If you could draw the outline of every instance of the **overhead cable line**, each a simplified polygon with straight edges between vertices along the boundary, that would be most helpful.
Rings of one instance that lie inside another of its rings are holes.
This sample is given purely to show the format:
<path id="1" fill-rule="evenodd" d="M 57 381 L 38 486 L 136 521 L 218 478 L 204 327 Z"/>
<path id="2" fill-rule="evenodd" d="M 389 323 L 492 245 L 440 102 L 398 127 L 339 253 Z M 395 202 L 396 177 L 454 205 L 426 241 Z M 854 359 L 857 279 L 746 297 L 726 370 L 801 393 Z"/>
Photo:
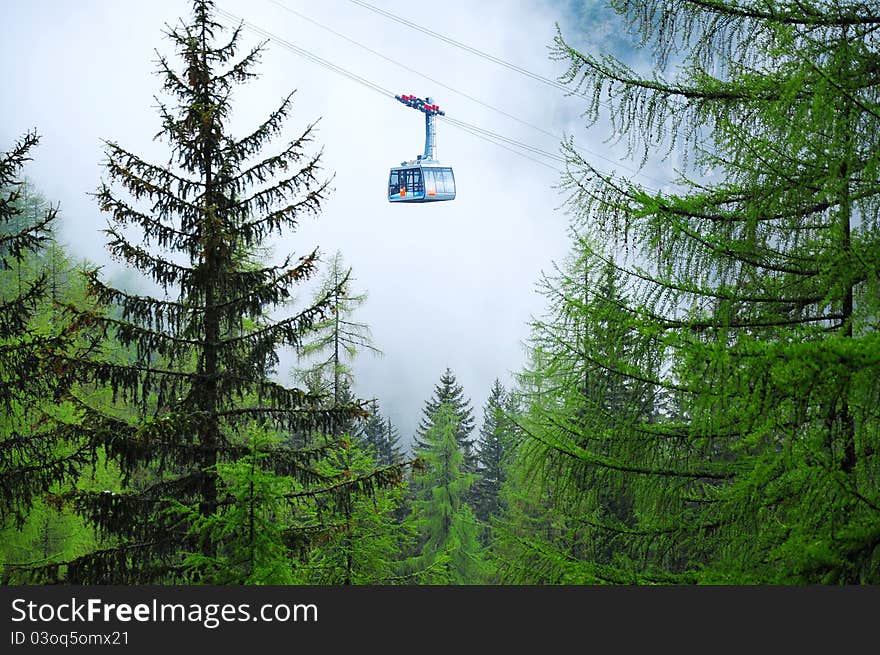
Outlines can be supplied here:
<path id="1" fill-rule="evenodd" d="M 567 95 L 573 95 L 583 97 L 588 97 L 581 93 L 574 92 L 567 86 L 555 80 L 533 72 L 496 56 L 473 47 L 427 28 L 382 9 L 361 0 L 348 0 L 352 3 L 437 39 L 470 53 L 502 66 L 559 90 L 565 91 Z"/>
<path id="2" fill-rule="evenodd" d="M 217 12 L 229 20 L 243 25 L 255 33 L 271 40 L 309 60 L 368 88 L 386 97 L 394 99 L 397 95 L 386 88 L 316 55 L 307 50 L 224 9 L 217 7 Z M 452 126 L 491 143 L 512 153 L 561 173 L 562 170 L 521 151 L 522 150 L 544 157 L 563 164 L 568 160 L 564 157 L 465 122 L 445 116 L 442 118 Z M 627 167 L 620 162 L 591 151 L 582 149 L 594 156 L 605 160 L 612 164 L 626 169 L 635 174 L 645 175 Z M 505 145 L 505 143 L 520 149 L 516 150 Z"/>
<path id="3" fill-rule="evenodd" d="M 490 143 L 496 146 L 525 158 L 550 169 L 560 174 L 564 172 L 563 170 L 546 162 L 509 147 L 482 134 L 478 131 L 467 126 L 450 123 L 452 126 L 469 133 L 474 136 Z"/>
<path id="4" fill-rule="evenodd" d="M 409 72 L 417 75 L 440 87 L 448 90 L 469 100 L 555 139 L 561 140 L 561 136 L 544 128 L 522 119 L 466 93 L 458 90 L 436 79 L 431 77 L 345 35 L 287 6 L 278 0 L 269 0 L 274 4 L 288 12 L 372 54 Z"/>
<path id="5" fill-rule="evenodd" d="M 459 120 L 446 116 L 441 116 L 440 118 L 452 125 L 467 127 L 488 137 L 512 144 L 542 156 L 564 163 L 565 158 L 558 154 L 554 153 L 532 146 L 520 142 L 488 130 L 474 126 Z"/>
<path id="6" fill-rule="evenodd" d="M 287 6 L 279 0 L 268 0 L 273 4 L 306 21 L 382 59 L 454 93 L 557 140 L 562 141 L 563 137 L 548 130 L 518 117 L 446 84 L 396 60 L 366 45 Z M 467 125 L 473 130 L 464 130 L 474 134 L 476 130 L 488 135 L 484 140 L 500 145 L 493 137 L 564 163 L 564 158 L 488 131 L 473 125 Z M 636 169 L 627 166 L 620 161 L 612 159 L 581 146 L 581 150 L 597 158 L 624 169 L 631 173 L 653 181 L 662 186 L 663 182 Z M 525 70 L 498 58 L 444 36 L 436 35 L 442 40 L 461 47 L 470 53 L 485 55 L 489 58 L 521 72 Z M 398 20 L 394 15 L 359 0 L 351 0 L 357 4 Z M 564 84 L 524 71 L 531 77 L 540 77 L 542 81 L 564 90 L 569 89 Z M 398 19 L 406 24 L 435 35 L 433 32 L 404 19 Z M 445 115 L 442 119 L 452 124 L 456 122 Z M 465 129 L 464 124 L 460 123 L 454 127 Z M 523 153 L 505 148 L 518 154 Z M 584 97 L 583 94 L 571 94 Z M 599 101 L 609 106 L 607 102 Z"/>
<path id="7" fill-rule="evenodd" d="M 396 95 L 389 90 L 318 56 L 296 45 L 285 39 L 247 21 L 230 12 L 218 7 L 216 12 L 229 20 L 240 23 L 258 35 L 269 38 L 290 50 L 317 64 L 329 69 L 382 95 L 394 99 Z M 452 126 L 477 136 L 498 146 L 532 161 L 539 161 L 522 152 L 504 146 L 499 140 L 508 143 L 524 150 L 530 151 L 555 160 L 565 162 L 561 156 L 552 154 L 516 140 L 501 136 L 479 127 L 459 120 L 449 120 Z M 560 172 L 556 167 L 550 167 Z"/>
<path id="8" fill-rule="evenodd" d="M 238 16 L 221 8 L 217 7 L 217 12 L 231 21 L 240 23 L 258 35 L 269 38 L 290 50 L 309 60 L 365 86 L 381 94 L 394 99 L 395 94 L 391 91 L 326 60 L 295 44 Z"/>

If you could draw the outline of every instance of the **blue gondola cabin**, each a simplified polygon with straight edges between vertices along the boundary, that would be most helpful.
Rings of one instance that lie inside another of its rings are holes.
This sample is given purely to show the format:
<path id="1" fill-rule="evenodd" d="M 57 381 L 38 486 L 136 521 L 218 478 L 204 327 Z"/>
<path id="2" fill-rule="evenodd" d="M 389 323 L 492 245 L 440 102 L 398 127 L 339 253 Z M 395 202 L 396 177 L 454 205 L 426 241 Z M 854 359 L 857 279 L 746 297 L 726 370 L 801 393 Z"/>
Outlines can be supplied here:
<path id="1" fill-rule="evenodd" d="M 452 200 L 456 195 L 454 174 L 451 167 L 419 165 L 395 167 L 391 169 L 389 179 L 388 198 L 390 202 L 426 202 Z"/>

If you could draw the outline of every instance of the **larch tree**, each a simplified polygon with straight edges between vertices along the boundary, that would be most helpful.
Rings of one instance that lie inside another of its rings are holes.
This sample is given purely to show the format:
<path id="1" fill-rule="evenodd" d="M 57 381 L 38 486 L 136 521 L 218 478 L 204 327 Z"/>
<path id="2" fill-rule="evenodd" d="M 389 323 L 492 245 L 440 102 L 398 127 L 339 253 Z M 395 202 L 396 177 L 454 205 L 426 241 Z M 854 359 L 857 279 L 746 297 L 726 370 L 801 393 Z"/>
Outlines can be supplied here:
<path id="1" fill-rule="evenodd" d="M 517 583 L 588 584 L 604 583 L 669 582 L 677 580 L 655 567 L 653 560 L 670 545 L 662 540 L 665 515 L 649 502 L 665 493 L 665 484 L 682 485 L 678 478 L 660 473 L 673 465 L 666 441 L 653 435 L 651 426 L 662 407 L 649 376 L 656 375 L 658 364 L 653 341 L 637 336 L 614 270 L 591 253 L 587 242 L 576 241 L 573 254 L 553 274 L 543 278 L 540 288 L 549 305 L 546 316 L 533 320 L 529 339 L 530 365 L 518 376 L 519 392 L 527 409 L 517 415 L 518 445 L 503 488 L 504 518 L 496 528 L 496 549 L 502 557 L 501 580 Z M 635 487 L 646 506 L 634 506 Z M 646 568 L 636 575 L 633 561 Z M 648 521 L 657 533 L 649 536 Z M 684 545 L 673 552 L 680 558 Z M 638 515 L 643 514 L 642 523 L 636 528 Z M 646 533 L 643 542 L 636 535 Z"/>
<path id="2" fill-rule="evenodd" d="M 620 473 L 632 494 L 633 522 L 590 519 L 590 527 L 625 545 L 623 558 L 610 562 L 586 547 L 572 557 L 584 570 L 619 581 L 656 580 L 807 583 L 877 582 L 880 502 L 876 473 L 880 410 L 880 344 L 877 337 L 880 191 L 877 148 L 880 89 L 875 33 L 880 15 L 862 2 L 769 2 L 621 0 L 612 4 L 629 23 L 640 46 L 651 49 L 657 73 L 644 78 L 619 60 L 582 53 L 559 35 L 553 52 L 570 66 L 564 77 L 575 90 L 588 92 L 587 118 L 607 118 L 616 134 L 644 157 L 680 154 L 684 166 L 672 189 L 656 190 L 601 172 L 568 140 L 565 185 L 585 253 L 614 270 L 625 300 L 619 306 L 627 339 L 649 344 L 654 360 L 641 363 L 628 346 L 601 367 L 616 378 L 641 384 L 651 405 L 633 425 L 627 458 L 605 455 L 601 444 L 527 438 L 570 464 L 566 481 L 585 465 Z"/>
<path id="3" fill-rule="evenodd" d="M 47 493 L 59 482 L 75 480 L 80 469 L 89 459 L 87 449 L 78 441 L 65 442 L 59 439 L 43 409 L 63 387 L 65 377 L 56 375 L 52 365 L 54 356 L 69 346 L 70 340 L 65 332 L 52 325 L 37 326 L 36 314 L 46 310 L 53 297 L 55 277 L 38 255 L 51 246 L 53 225 L 57 217 L 57 208 L 38 203 L 29 203 L 20 172 L 40 140 L 36 132 L 28 132 L 8 151 L 0 154 L 0 527 L 12 519 L 21 526 L 35 498 Z M 37 263 L 37 267 L 27 267 L 28 262 Z"/>
<path id="4" fill-rule="evenodd" d="M 366 493 L 343 493 L 332 496 L 334 502 L 320 503 L 310 518 L 311 528 L 322 536 L 309 550 L 300 570 L 298 580 L 305 584 L 351 585 L 378 584 L 392 584 L 398 581 L 400 564 L 415 538 L 412 525 L 398 520 L 407 486 L 405 478 L 398 473 L 402 470 L 400 461 L 384 465 L 378 464 L 373 452 L 348 435 L 344 435 L 339 446 L 318 463 L 317 470 L 329 479 L 344 483 L 352 478 L 380 475 L 398 475 L 394 483 L 371 489 Z"/>
<path id="5" fill-rule="evenodd" d="M 195 547 L 188 549 L 180 568 L 190 580 L 208 580 L 213 584 L 284 585 L 296 583 L 296 557 L 299 549 L 292 549 L 288 534 L 295 519 L 294 512 L 286 497 L 297 484 L 291 477 L 278 475 L 262 461 L 271 456 L 269 450 L 278 443 L 269 432 L 252 425 L 246 432 L 250 452 L 234 461 L 220 463 L 215 469 L 219 482 L 226 491 L 229 502 L 225 510 L 207 515 L 200 514 L 198 507 L 181 505 L 175 509 L 186 519 L 190 527 L 188 535 Z M 222 549 L 212 546 L 223 543 Z"/>
<path id="6" fill-rule="evenodd" d="M 336 402 L 340 401 L 346 388 L 350 390 L 353 385 L 352 361 L 359 352 L 366 351 L 376 354 L 381 354 L 372 339 L 368 325 L 354 320 L 354 312 L 364 304 L 367 297 L 365 293 L 355 293 L 351 290 L 352 272 L 345 267 L 341 252 L 337 251 L 330 260 L 326 271 L 317 290 L 316 302 L 329 297 L 331 310 L 327 317 L 315 325 L 300 351 L 305 367 L 304 372 L 317 374 Z"/>
<path id="7" fill-rule="evenodd" d="M 314 301 L 319 302 L 329 298 L 329 311 L 326 317 L 315 324 L 299 350 L 299 364 L 294 373 L 312 393 L 327 396 L 333 406 L 347 406 L 354 401 L 354 376 L 352 364 L 356 356 L 364 350 L 378 356 L 381 352 L 374 343 L 368 325 L 355 320 L 354 314 L 366 301 L 367 293 L 356 293 L 350 288 L 354 281 L 351 269 L 345 267 L 341 252 L 337 251 L 331 258 L 315 292 Z M 355 437 L 364 428 L 358 417 L 353 418 L 331 426 L 330 434 L 338 436 L 344 433 Z M 313 435 L 305 434 L 301 440 L 311 444 Z"/>
<path id="8" fill-rule="evenodd" d="M 106 142 L 106 179 L 95 194 L 101 209 L 108 214 L 108 247 L 112 256 L 143 274 L 165 293 L 137 295 L 111 286 L 95 270 L 89 274 L 89 293 L 109 309 L 93 312 L 70 306 L 75 324 L 107 337 L 106 344 L 66 363 L 86 384 L 109 387 L 120 411 L 108 411 L 88 403 L 82 394 L 70 397 L 78 406 L 80 421 L 67 427 L 120 464 L 124 490 L 74 494 L 68 499 L 111 540 L 111 546 L 41 572 L 43 576 L 73 582 L 130 583 L 198 580 L 184 561 L 217 562 L 229 551 L 251 552 L 247 543 L 226 544 L 205 537 L 195 528 L 212 525 L 207 519 L 239 510 L 235 503 L 247 502 L 249 510 L 239 514 L 256 520 L 257 491 L 277 493 L 276 485 L 253 473 L 244 488 L 235 481 L 255 466 L 306 486 L 313 496 L 324 478 L 310 466 L 325 452 L 320 446 L 304 452 L 270 439 L 255 452 L 247 431 L 261 428 L 277 434 L 320 429 L 329 435 L 331 426 L 365 412 L 356 402 L 342 406 L 271 379 L 281 347 L 301 348 L 303 337 L 333 314 L 333 296 L 345 294 L 337 287 L 302 309 L 291 308 L 292 288 L 316 273 L 317 250 L 302 255 L 282 254 L 277 265 L 266 261 L 266 239 L 296 228 L 301 217 L 318 214 L 330 183 L 320 179 L 320 153 L 309 153 L 315 124 L 271 154 L 261 154 L 268 141 L 280 133 L 291 107 L 292 93 L 251 134 L 235 138 L 227 129 L 234 88 L 252 78 L 263 48 L 262 44 L 239 57 L 240 25 L 224 43 L 210 0 L 193 0 L 191 21 L 166 32 L 182 62 L 179 70 L 161 53 L 157 59 L 164 90 L 175 103 L 159 102 L 163 138 L 171 151 L 168 165 L 152 164 L 112 141 Z M 333 486 L 337 490 L 356 483 L 363 488 L 377 479 L 360 479 Z M 296 543 L 295 525 L 283 534 L 287 544 Z M 304 491 L 299 486 L 284 496 L 289 504 Z M 242 570 L 239 581 L 260 576 L 258 571 Z M 284 307 L 287 317 L 272 321 L 270 313 Z M 129 356 L 111 356 L 120 345 Z M 229 579 L 213 573 L 202 580 Z M 245 467 L 234 464 L 247 457 Z"/>
<path id="9" fill-rule="evenodd" d="M 389 485 L 398 489 L 382 489 L 365 498 L 356 497 L 358 490 L 344 484 L 347 479 L 365 476 L 381 476 L 386 479 L 400 474 L 404 462 L 400 460 L 383 464 L 367 455 L 360 446 L 365 428 L 362 416 L 342 421 L 334 421 L 329 427 L 329 436 L 341 439 L 340 447 L 331 449 L 319 463 L 318 469 L 338 492 L 334 500 L 320 501 L 315 517 L 315 530 L 327 529 L 321 545 L 309 554 L 309 580 L 348 585 L 380 581 L 387 575 L 386 570 L 395 550 L 393 534 L 397 527 L 391 521 L 390 513 L 397 509 L 396 499 L 402 492 L 402 475 Z M 354 313 L 366 300 L 366 293 L 354 293 L 350 288 L 353 281 L 351 270 L 345 267 L 341 253 L 336 251 L 317 289 L 317 298 L 329 298 L 330 309 L 327 317 L 315 324 L 300 349 L 301 363 L 299 374 L 315 391 L 326 393 L 331 407 L 346 407 L 354 401 L 352 360 L 362 351 L 382 354 L 373 343 L 368 325 L 355 320 Z"/>

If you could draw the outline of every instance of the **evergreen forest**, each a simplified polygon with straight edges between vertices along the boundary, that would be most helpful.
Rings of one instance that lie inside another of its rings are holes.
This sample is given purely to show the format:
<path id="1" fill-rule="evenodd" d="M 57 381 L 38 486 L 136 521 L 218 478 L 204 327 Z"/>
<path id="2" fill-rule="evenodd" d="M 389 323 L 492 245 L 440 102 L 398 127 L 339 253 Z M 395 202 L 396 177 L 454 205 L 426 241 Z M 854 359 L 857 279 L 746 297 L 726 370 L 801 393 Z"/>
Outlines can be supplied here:
<path id="1" fill-rule="evenodd" d="M 490 389 L 466 389 L 452 368 L 439 370 L 414 434 L 403 433 L 381 398 L 356 394 L 356 359 L 383 350 L 359 314 L 368 294 L 336 245 L 295 241 L 302 221 L 319 221 L 332 190 L 313 116 L 300 115 L 292 92 L 242 136 L 229 127 L 238 91 L 258 75 L 266 45 L 242 48 L 242 29 L 222 24 L 212 0 L 192 0 L 180 21 L 158 35 L 157 76 L 142 96 L 159 114 L 161 163 L 106 137 L 102 176 L 88 192 L 107 227 L 94 237 L 132 276 L 113 275 L 68 250 L 57 237 L 65 209 L 26 178 L 27 161 L 40 159 L 40 126 L 0 146 L 0 578 L 3 584 L 428 585 L 880 585 L 880 6 L 852 0 L 609 0 L 627 36 L 651 62 L 648 74 L 609 53 L 583 48 L 579 36 L 560 28 L 549 50 L 564 86 L 581 102 L 581 123 L 602 126 L 641 163 L 661 161 L 673 151 L 686 162 L 675 185 L 659 190 L 608 172 L 570 138 L 559 144 L 565 163 L 558 187 L 568 230 L 568 254 L 535 282 L 545 310 L 523 326 L 526 363 L 506 385 L 504 370 Z M 272 251 L 282 234 L 299 244 L 297 252 Z M 293 371 L 282 366 L 284 351 L 297 355 Z"/>

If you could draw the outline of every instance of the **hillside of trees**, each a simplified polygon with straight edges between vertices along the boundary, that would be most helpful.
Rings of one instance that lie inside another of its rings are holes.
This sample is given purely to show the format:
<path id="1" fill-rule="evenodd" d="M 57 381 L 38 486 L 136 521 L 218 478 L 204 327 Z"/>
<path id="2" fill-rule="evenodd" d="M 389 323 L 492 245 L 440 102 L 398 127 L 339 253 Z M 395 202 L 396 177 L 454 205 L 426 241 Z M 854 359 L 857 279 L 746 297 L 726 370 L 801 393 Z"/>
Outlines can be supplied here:
<path id="1" fill-rule="evenodd" d="M 300 244 L 301 251 L 267 254 L 273 237 L 293 234 L 302 219 L 319 220 L 330 189 L 311 117 L 298 116 L 292 94 L 243 137 L 228 128 L 237 89 L 259 73 L 260 50 L 240 51 L 241 30 L 224 30 L 210 0 L 192 0 L 192 13 L 168 32 L 175 54 L 159 58 L 161 136 L 168 163 L 154 164 L 112 140 L 105 143 L 104 179 L 91 192 L 108 225 L 98 236 L 111 256 L 147 282 L 116 279 L 66 250 L 55 237 L 64 211 L 25 179 L 25 163 L 41 156 L 36 129 L 0 151 L 0 572 L 3 584 L 441 585 L 880 584 L 880 51 L 876 35 L 880 14 L 869 3 L 817 0 L 798 2 L 612 0 L 634 43 L 652 56 L 654 75 L 644 76 L 608 54 L 579 51 L 576 34 L 559 33 L 551 49 L 567 86 L 582 96 L 585 122 L 605 125 L 639 159 L 659 162 L 675 151 L 687 164 L 672 190 L 658 190 L 602 172 L 572 139 L 563 143 L 570 254 L 537 283 L 547 308 L 527 326 L 527 362 L 508 389 L 498 379 L 489 390 L 464 389 L 451 368 L 439 372 L 415 434 L 401 434 L 380 398 L 356 397 L 354 360 L 381 349 L 357 314 L 367 295 L 333 244 Z M 282 349 L 296 353 L 297 366 L 282 371 Z"/>

